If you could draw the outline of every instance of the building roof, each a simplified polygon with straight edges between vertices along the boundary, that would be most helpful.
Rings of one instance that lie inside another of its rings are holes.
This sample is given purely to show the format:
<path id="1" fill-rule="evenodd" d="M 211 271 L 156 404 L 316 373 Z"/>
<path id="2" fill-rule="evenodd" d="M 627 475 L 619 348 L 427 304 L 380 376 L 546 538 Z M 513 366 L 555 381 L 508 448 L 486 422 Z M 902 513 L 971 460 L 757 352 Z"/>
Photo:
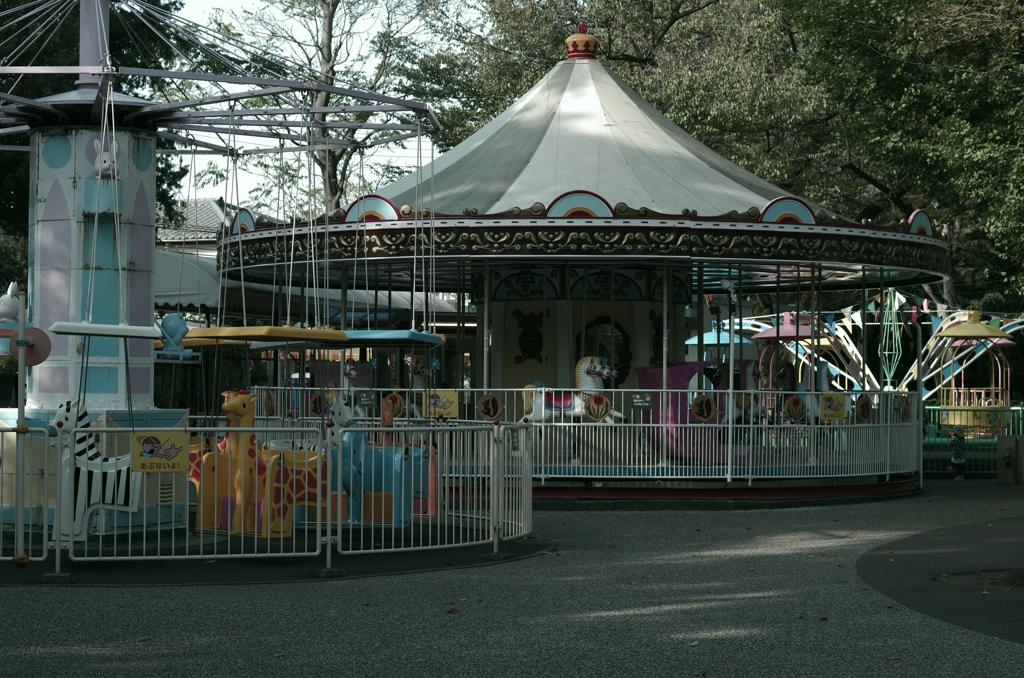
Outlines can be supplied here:
<path id="1" fill-rule="evenodd" d="M 181 218 L 178 224 L 172 226 L 161 216 L 157 230 L 157 241 L 163 243 L 189 243 L 197 241 L 201 243 L 215 243 L 226 220 L 223 200 L 203 198 L 177 202 Z"/>
<path id="2" fill-rule="evenodd" d="M 226 204 L 222 198 L 200 198 L 177 202 L 180 213 L 179 224 L 168 224 L 162 218 L 158 224 L 157 237 L 158 243 L 187 245 L 193 243 L 210 245 L 216 243 L 222 230 L 230 221 L 239 208 L 231 204 Z M 272 217 L 250 210 L 258 223 L 279 225 L 283 223 Z"/>
<path id="3" fill-rule="evenodd" d="M 690 210 L 702 215 L 719 215 L 761 208 L 772 199 L 791 194 L 761 179 L 706 147 L 651 106 L 599 60 L 579 57 L 558 63 L 529 91 L 488 124 L 422 170 L 421 204 L 443 214 L 461 214 L 467 209 L 483 214 L 503 212 L 516 207 L 525 209 L 537 202 L 547 205 L 564 192 L 584 190 L 595 193 L 613 207 L 619 203 L 669 214 L 680 214 Z M 396 205 L 416 206 L 416 172 L 379 191 Z M 433 188 L 425 188 L 433 174 Z"/>

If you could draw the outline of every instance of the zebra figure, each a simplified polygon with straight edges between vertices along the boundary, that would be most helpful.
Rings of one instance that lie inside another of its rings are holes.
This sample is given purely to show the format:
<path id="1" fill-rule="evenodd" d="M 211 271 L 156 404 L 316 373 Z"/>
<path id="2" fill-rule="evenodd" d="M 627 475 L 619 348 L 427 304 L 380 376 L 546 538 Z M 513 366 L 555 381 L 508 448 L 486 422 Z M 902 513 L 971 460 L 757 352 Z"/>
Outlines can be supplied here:
<path id="1" fill-rule="evenodd" d="M 61 503 L 62 533 L 72 533 L 75 538 L 86 538 L 88 519 L 92 511 L 98 508 L 128 511 L 135 511 L 138 507 L 142 475 L 131 471 L 131 454 L 107 458 L 99 451 L 97 435 L 87 430 L 91 426 L 87 410 L 77 401 L 69 401 L 58 408 L 50 425 L 51 434 L 69 436 L 76 430 L 72 444 L 65 446 L 62 456 L 62 475 L 65 491 L 64 499 Z"/>

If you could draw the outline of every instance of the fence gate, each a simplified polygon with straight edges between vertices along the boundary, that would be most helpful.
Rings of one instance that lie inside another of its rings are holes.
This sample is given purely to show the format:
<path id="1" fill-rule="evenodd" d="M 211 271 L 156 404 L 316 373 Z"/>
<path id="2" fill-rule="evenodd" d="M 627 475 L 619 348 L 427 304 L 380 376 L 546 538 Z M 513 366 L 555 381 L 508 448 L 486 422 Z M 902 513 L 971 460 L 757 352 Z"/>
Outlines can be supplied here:
<path id="1" fill-rule="evenodd" d="M 4 431 L 0 440 L 0 561 L 39 561 L 47 557 L 56 503 L 58 481 L 56 473 L 60 453 L 57 439 L 48 437 L 46 429 L 29 429 L 22 434 L 13 430 Z"/>
<path id="2" fill-rule="evenodd" d="M 495 428 L 496 442 L 492 473 L 495 480 L 492 496 L 495 551 L 500 541 L 524 537 L 532 531 L 532 479 L 533 467 L 532 452 L 540 435 L 540 427 L 527 425 L 505 425 Z"/>

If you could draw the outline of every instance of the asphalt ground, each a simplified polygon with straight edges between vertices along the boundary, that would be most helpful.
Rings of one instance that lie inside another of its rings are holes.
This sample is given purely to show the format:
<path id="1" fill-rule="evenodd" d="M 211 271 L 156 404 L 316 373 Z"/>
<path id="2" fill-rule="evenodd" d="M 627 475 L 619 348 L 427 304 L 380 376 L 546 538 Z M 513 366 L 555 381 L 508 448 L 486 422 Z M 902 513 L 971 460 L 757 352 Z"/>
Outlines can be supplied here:
<path id="1" fill-rule="evenodd" d="M 297 583 L 168 587 L 0 587 L 0 606 L 7 620 L 0 638 L 0 675 L 115 676 L 253 675 L 464 676 L 1021 676 L 1024 645 L 963 625 L 964 617 L 923 605 L 940 594 L 923 587 L 970 592 L 948 600 L 950 606 L 971 611 L 971 594 L 983 599 L 978 605 L 1018 607 L 1012 576 L 1001 586 L 967 581 L 1002 569 L 1010 572 L 1017 560 L 1006 551 L 1021 546 L 1011 526 L 1001 539 L 981 539 L 979 524 L 1024 521 L 1024 488 L 987 481 L 935 481 L 919 496 L 872 503 L 737 511 L 536 511 L 535 534 L 558 545 L 538 556 L 487 567 Z M 972 560 L 952 560 L 968 570 L 950 572 L 949 547 L 907 546 L 907 540 L 944 530 L 958 549 L 973 553 Z M 923 593 L 898 600 L 883 593 L 895 577 L 895 590 L 918 587 Z M 936 551 L 901 568 L 912 551 Z M 962 578 L 961 584 L 932 580 L 944 574 Z"/>

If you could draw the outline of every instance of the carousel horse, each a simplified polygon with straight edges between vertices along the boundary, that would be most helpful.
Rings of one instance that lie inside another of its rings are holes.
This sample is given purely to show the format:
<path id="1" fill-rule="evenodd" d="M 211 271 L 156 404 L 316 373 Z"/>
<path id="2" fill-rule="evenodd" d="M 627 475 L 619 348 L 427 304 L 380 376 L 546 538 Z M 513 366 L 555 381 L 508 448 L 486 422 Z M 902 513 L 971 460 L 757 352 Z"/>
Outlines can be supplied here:
<path id="1" fill-rule="evenodd" d="M 332 401 L 328 409 L 329 417 L 333 420 L 335 413 L 334 404 L 340 400 L 339 406 L 343 407 L 347 410 L 349 419 L 357 417 L 362 418 L 367 416 L 366 408 L 359 405 L 356 392 L 359 387 L 356 382 L 359 378 L 360 366 L 368 363 L 361 363 L 350 359 L 345 361 L 342 369 L 340 386 L 338 395 Z"/>
<path id="2" fill-rule="evenodd" d="M 66 434 L 78 428 L 70 450 L 65 450 L 63 458 L 65 472 L 71 475 L 65 481 L 71 492 L 71 515 L 64 514 L 61 521 L 64 526 L 72 525 L 70 532 L 77 538 L 84 538 L 87 531 L 87 519 L 91 511 L 97 508 L 110 509 L 131 512 L 137 510 L 141 484 L 141 473 L 131 471 L 131 455 L 127 454 L 115 457 L 107 457 L 98 449 L 98 436 L 88 430 L 91 426 L 88 413 L 80 401 L 68 401 L 59 407 L 50 423 L 50 433 L 55 436 L 59 431 Z"/>
<path id="3" fill-rule="evenodd" d="M 17 321 L 19 310 L 19 302 L 17 297 L 18 291 L 18 286 L 16 282 L 12 282 L 9 286 L 7 292 L 0 297 L 0 320 L 6 320 Z"/>
<path id="4" fill-rule="evenodd" d="M 258 457 L 255 436 L 250 432 L 240 432 L 236 429 L 252 428 L 254 424 L 255 408 L 253 395 L 245 392 L 239 392 L 224 402 L 222 410 L 228 419 L 229 424 L 226 439 L 225 451 L 234 471 L 233 483 L 235 496 L 235 509 L 231 519 L 231 530 L 235 532 L 255 529 L 256 519 L 256 478 Z"/>
<path id="5" fill-rule="evenodd" d="M 523 392 L 524 408 L 531 411 L 520 420 L 524 423 L 542 422 L 549 420 L 558 415 L 567 418 L 583 418 L 586 414 L 587 400 L 605 390 L 605 380 L 614 377 L 617 373 L 595 356 L 584 356 L 577 363 L 575 370 L 575 391 L 556 390 L 534 385 L 528 385 Z M 616 419 L 624 419 L 623 414 L 611 408 L 601 422 L 611 423 Z"/>

